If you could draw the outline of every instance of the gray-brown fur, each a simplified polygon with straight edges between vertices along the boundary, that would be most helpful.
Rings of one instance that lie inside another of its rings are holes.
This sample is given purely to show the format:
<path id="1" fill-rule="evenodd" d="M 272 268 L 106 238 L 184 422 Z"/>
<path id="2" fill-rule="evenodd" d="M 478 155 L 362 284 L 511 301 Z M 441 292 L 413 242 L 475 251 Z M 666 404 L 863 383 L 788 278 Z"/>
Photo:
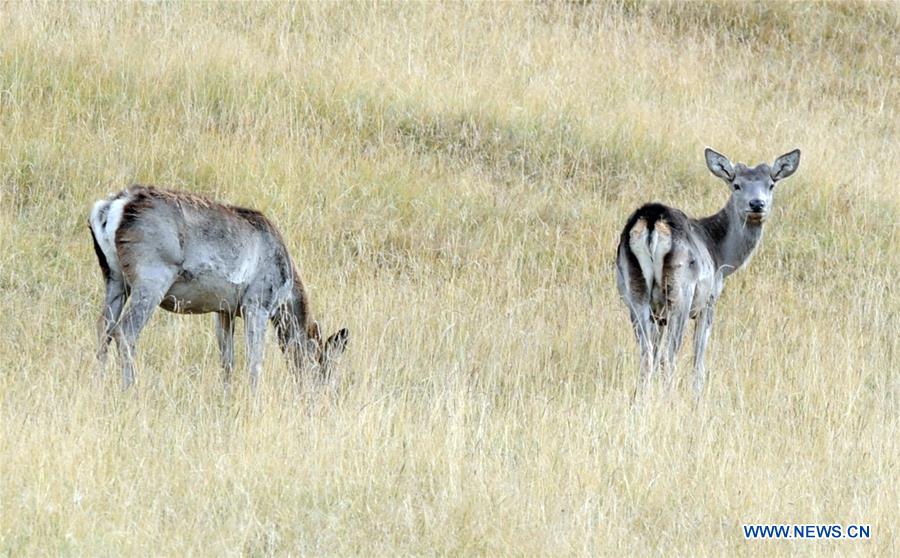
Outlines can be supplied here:
<path id="1" fill-rule="evenodd" d="M 90 221 L 92 237 L 106 284 L 106 297 L 98 325 L 100 366 L 105 363 L 108 344 L 115 337 L 123 360 L 122 375 L 125 388 L 134 382 L 133 353 L 138 336 L 157 306 L 173 312 L 189 314 L 215 313 L 218 345 L 227 385 L 234 365 L 233 331 L 235 317 L 244 318 L 251 383 L 255 387 L 262 360 L 265 331 L 268 320 L 273 322 L 280 345 L 293 369 L 299 371 L 307 361 L 319 365 L 324 373 L 328 363 L 342 351 L 348 339 L 347 329 L 342 329 L 323 343 L 316 324 L 310 321 L 306 292 L 279 232 L 265 216 L 254 210 L 217 203 L 195 195 L 143 186 L 133 186 L 94 205 Z"/>
<path id="2" fill-rule="evenodd" d="M 723 288 L 725 278 L 746 264 L 761 240 L 764 223 L 770 214 L 775 183 L 795 172 L 799 164 L 800 152 L 795 150 L 779 157 L 771 167 L 765 164 L 750 168 L 741 164 L 734 165 L 724 156 L 708 148 L 705 153 L 708 170 L 731 186 L 732 194 L 724 208 L 710 217 L 692 219 L 679 210 L 657 203 L 642 206 L 630 216 L 621 235 L 617 255 L 617 286 L 629 313 L 641 353 L 641 375 L 639 390 L 644 387 L 658 368 L 666 370 L 668 385 L 673 383 L 675 359 L 680 348 L 688 320 L 696 319 L 694 342 L 694 390 L 699 397 L 705 383 L 704 355 L 713 320 L 715 303 Z"/>

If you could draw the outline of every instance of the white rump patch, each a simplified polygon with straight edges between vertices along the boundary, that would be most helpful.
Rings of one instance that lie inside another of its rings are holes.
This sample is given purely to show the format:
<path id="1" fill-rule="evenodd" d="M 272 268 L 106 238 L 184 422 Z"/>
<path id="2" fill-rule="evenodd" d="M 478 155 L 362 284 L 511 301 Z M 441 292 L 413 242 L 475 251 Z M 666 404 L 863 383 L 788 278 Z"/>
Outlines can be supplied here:
<path id="1" fill-rule="evenodd" d="M 629 233 L 629 246 L 637 259 L 646 284 L 647 292 L 650 292 L 653 276 L 653 272 L 652 255 L 648 246 L 648 233 L 645 219 L 639 219 L 634 225 Z"/>
<path id="2" fill-rule="evenodd" d="M 665 256 L 669 253 L 672 247 L 672 243 L 671 230 L 667 224 L 662 221 L 657 221 L 651 234 L 650 246 L 649 250 L 653 264 L 653 277 L 657 285 L 663 285 L 663 265 Z"/>
<path id="3" fill-rule="evenodd" d="M 652 287 L 654 283 L 662 286 L 664 257 L 671 251 L 672 245 L 671 229 L 664 221 L 657 221 L 652 230 L 648 230 L 645 219 L 639 219 L 629 233 L 630 238 L 629 245 L 639 263 L 647 288 L 648 292 L 652 292 Z"/>
<path id="4" fill-rule="evenodd" d="M 117 198 L 113 197 L 95 202 L 91 212 L 90 224 L 96 240 L 107 261 L 111 275 L 120 276 L 121 272 L 115 242 L 116 232 L 121 223 L 124 207 L 130 199 L 128 195 Z"/>

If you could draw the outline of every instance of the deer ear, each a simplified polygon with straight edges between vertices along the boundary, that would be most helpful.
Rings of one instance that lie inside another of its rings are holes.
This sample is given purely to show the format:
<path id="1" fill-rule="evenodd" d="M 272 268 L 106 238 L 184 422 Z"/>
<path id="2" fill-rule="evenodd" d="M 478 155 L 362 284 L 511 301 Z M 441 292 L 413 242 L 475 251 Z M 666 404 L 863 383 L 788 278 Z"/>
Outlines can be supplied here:
<path id="1" fill-rule="evenodd" d="M 771 169 L 771 176 L 774 181 L 777 181 L 789 177 L 796 171 L 799 166 L 800 156 L 800 149 L 794 149 L 794 150 L 779 157 L 775 160 Z"/>
<path id="2" fill-rule="evenodd" d="M 726 181 L 731 182 L 734 178 L 734 170 L 732 164 L 728 158 L 712 149 L 707 147 L 704 152 L 708 169 L 716 176 Z"/>
<path id="3" fill-rule="evenodd" d="M 333 359 L 340 355 L 344 350 L 349 340 L 349 332 L 347 328 L 343 328 L 329 337 L 325 344 L 324 350 L 325 358 L 328 359 Z"/>

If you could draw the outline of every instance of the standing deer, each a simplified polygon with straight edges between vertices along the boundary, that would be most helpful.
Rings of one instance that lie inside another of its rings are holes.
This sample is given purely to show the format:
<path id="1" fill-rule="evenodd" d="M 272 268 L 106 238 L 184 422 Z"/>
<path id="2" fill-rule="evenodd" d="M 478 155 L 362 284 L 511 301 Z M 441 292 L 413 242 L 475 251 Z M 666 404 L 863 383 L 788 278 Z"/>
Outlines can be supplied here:
<path id="1" fill-rule="evenodd" d="M 239 315 L 244 321 L 251 386 L 255 391 L 263 358 L 265 332 L 269 319 L 273 322 L 279 343 L 292 369 L 298 374 L 306 362 L 318 367 L 325 377 L 331 362 L 344 350 L 350 334 L 343 328 L 322 343 L 318 323 L 309 321 L 308 302 L 304 287 L 278 230 L 258 211 L 221 204 L 190 194 L 136 185 L 95 203 L 88 222 L 107 291 L 98 324 L 100 373 L 105 369 L 109 343 L 115 337 L 122 364 L 122 382 L 124 389 L 134 384 L 134 355 L 136 340 L 157 306 L 172 312 L 190 314 L 215 313 L 216 335 L 227 389 L 234 367 L 234 321 Z M 127 299 L 131 302 L 122 314 Z"/>
<path id="2" fill-rule="evenodd" d="M 777 182 L 792 175 L 799 167 L 800 151 L 796 149 L 777 158 L 771 167 L 764 163 L 752 168 L 739 163 L 734 165 L 721 154 L 707 147 L 705 151 L 706 165 L 712 173 L 726 182 L 732 191 L 728 202 L 717 214 L 694 220 L 678 209 L 655 203 L 644 205 L 631 215 L 621 233 L 616 262 L 618 291 L 628 308 L 641 355 L 641 375 L 637 391 L 643 390 L 659 366 L 665 370 L 668 386 L 673 384 L 675 358 L 680 348 L 689 317 L 696 320 L 694 336 L 694 389 L 696 398 L 702 394 L 705 382 L 704 356 L 713 320 L 714 306 L 724 286 L 724 279 L 747 264 L 760 241 L 765 223 L 771 211 L 774 187 Z"/>

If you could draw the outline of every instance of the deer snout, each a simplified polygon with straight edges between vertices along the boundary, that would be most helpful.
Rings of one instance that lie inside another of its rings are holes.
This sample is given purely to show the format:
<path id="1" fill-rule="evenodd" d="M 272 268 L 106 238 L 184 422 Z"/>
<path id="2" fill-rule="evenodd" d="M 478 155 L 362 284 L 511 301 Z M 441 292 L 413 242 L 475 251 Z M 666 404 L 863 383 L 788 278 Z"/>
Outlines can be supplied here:
<path id="1" fill-rule="evenodd" d="M 764 200 L 754 199 L 749 202 L 749 206 L 752 212 L 759 213 L 763 212 L 766 208 L 766 204 Z"/>

